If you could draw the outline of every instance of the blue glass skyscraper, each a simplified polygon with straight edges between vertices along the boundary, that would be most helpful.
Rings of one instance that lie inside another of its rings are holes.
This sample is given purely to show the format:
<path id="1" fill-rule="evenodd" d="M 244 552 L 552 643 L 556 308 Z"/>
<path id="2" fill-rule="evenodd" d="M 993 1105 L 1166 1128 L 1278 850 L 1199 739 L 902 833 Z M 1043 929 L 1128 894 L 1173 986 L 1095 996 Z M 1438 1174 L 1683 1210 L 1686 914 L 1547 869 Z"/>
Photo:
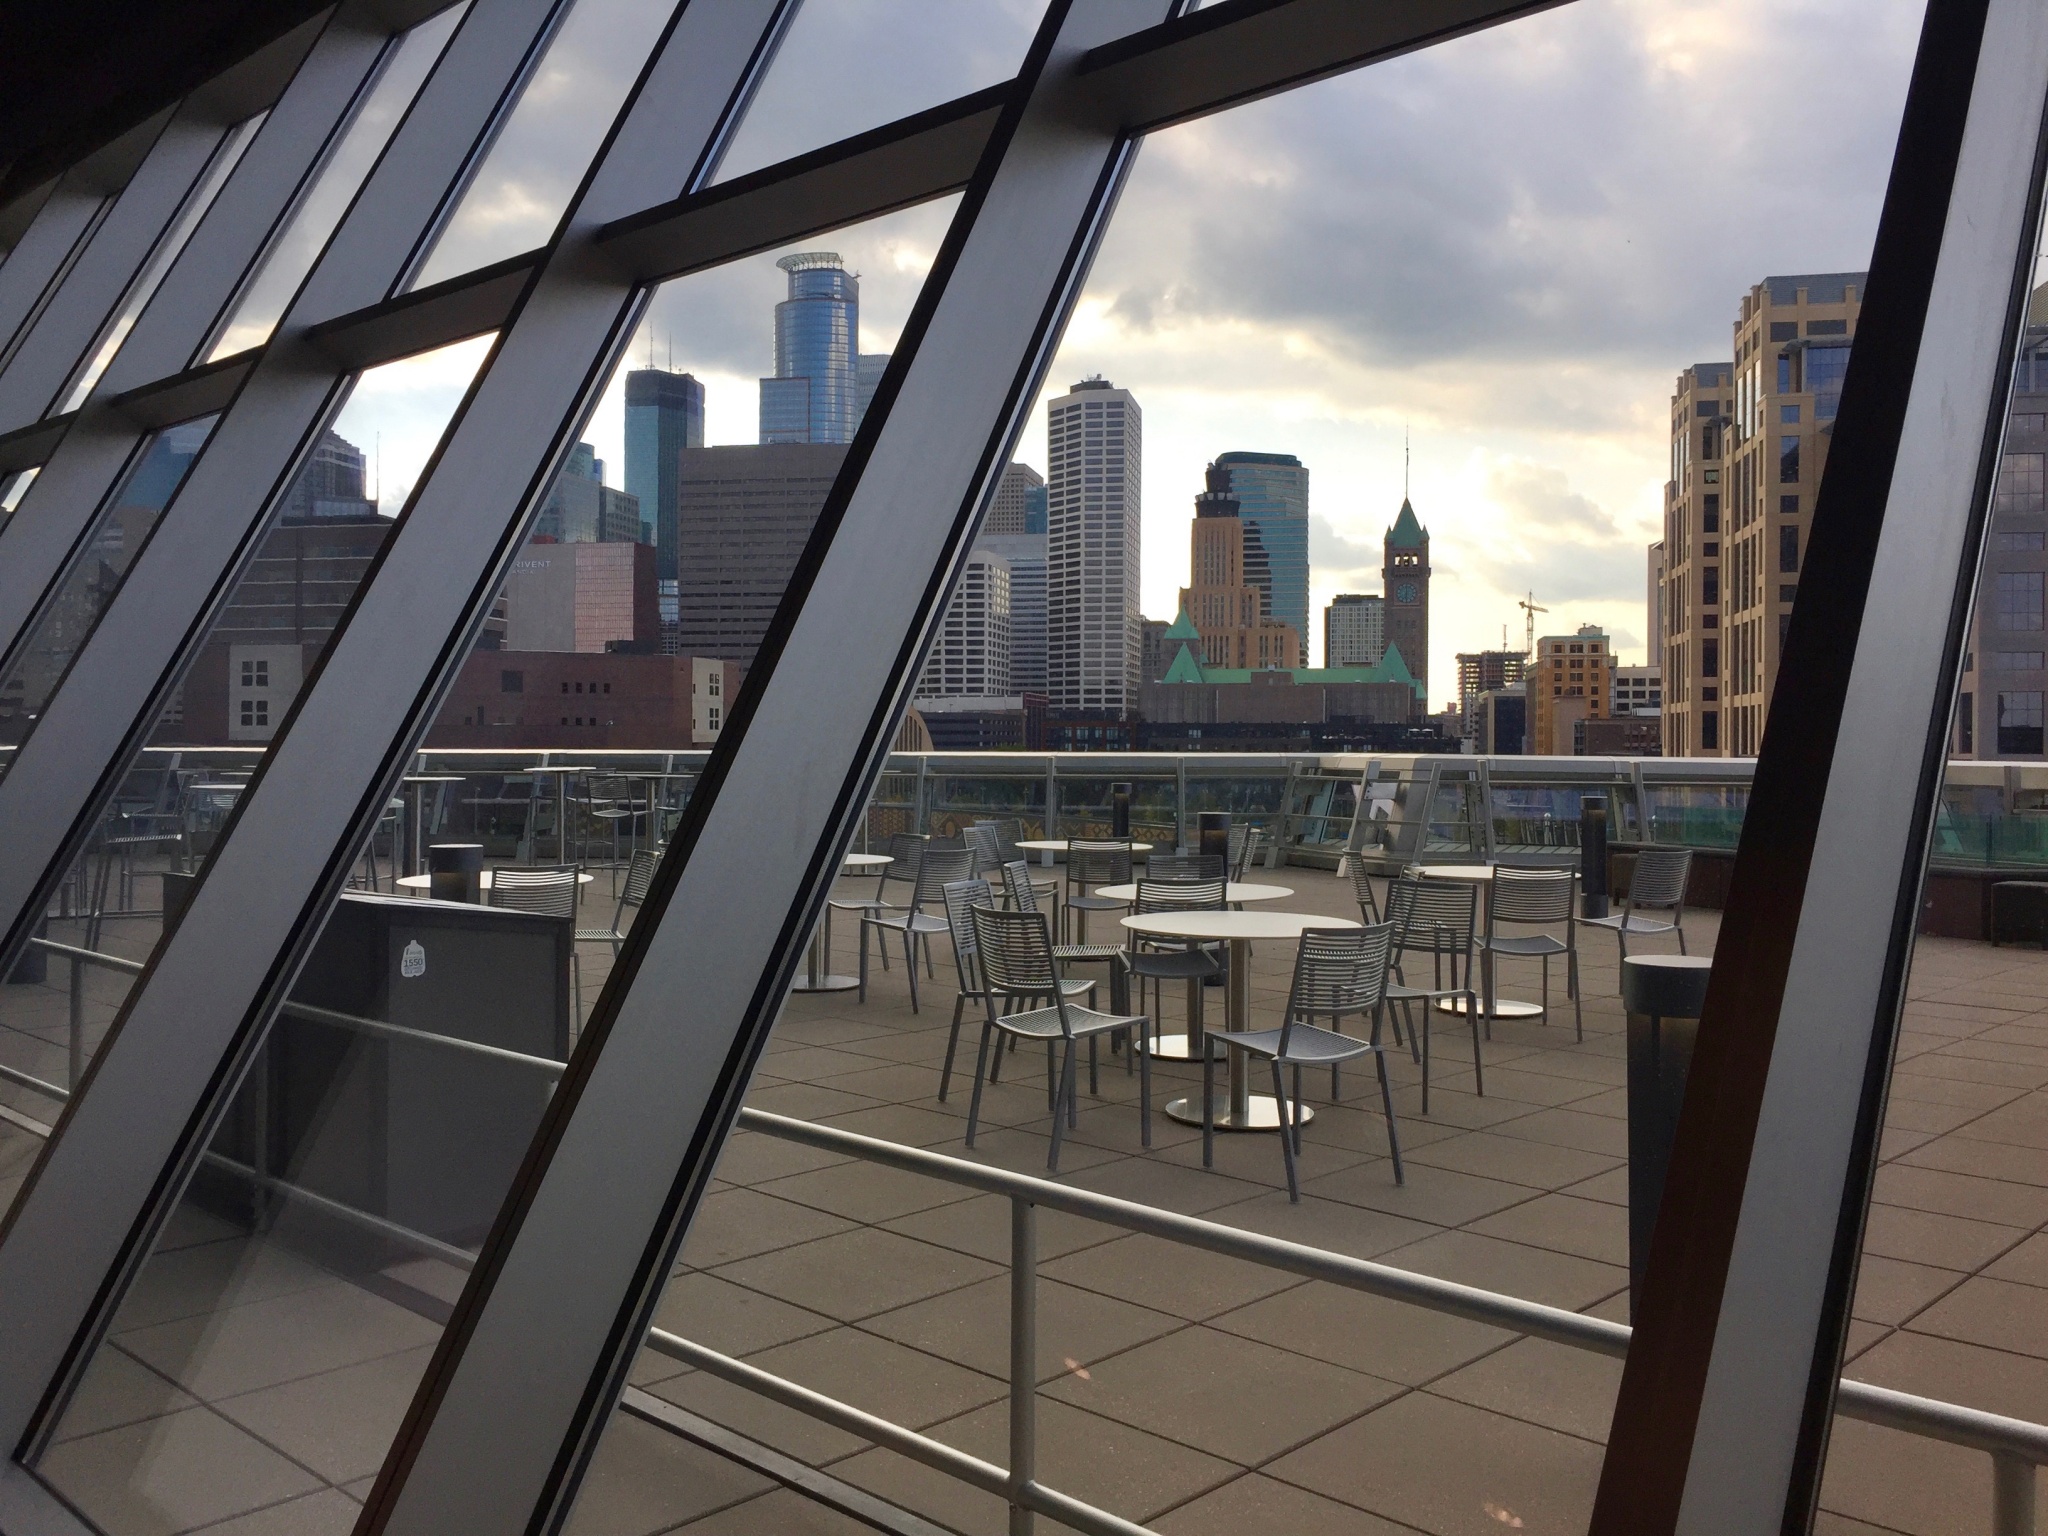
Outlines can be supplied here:
<path id="1" fill-rule="evenodd" d="M 1262 589 L 1270 618 L 1293 625 L 1306 650 L 1309 627 L 1309 585 L 1308 526 L 1309 472 L 1297 457 L 1287 454 L 1234 451 L 1217 456 L 1216 465 L 1229 471 L 1232 494 L 1238 499 L 1247 536 L 1245 581 Z M 1251 548 L 1254 535 L 1263 555 L 1263 567 Z"/>
<path id="2" fill-rule="evenodd" d="M 819 251 L 791 254 L 776 263 L 788 276 L 788 298 L 775 306 L 775 376 L 760 380 L 760 440 L 762 444 L 851 442 L 860 415 L 858 278 L 845 270 L 838 253 Z"/>
<path id="3" fill-rule="evenodd" d="M 678 456 L 682 449 L 704 447 L 704 389 L 691 374 L 649 369 L 627 373 L 625 403 L 625 491 L 638 501 L 639 515 L 653 524 L 658 580 L 674 580 L 677 575 L 677 506 Z"/>

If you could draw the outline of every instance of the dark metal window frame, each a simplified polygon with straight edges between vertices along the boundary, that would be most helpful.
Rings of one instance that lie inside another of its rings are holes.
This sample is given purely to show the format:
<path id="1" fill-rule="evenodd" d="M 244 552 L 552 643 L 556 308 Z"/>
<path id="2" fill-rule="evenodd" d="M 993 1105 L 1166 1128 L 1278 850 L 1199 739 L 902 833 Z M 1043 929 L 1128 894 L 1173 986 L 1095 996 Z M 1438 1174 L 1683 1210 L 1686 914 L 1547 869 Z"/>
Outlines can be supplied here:
<path id="1" fill-rule="evenodd" d="M 556 236 L 544 249 L 412 294 L 401 292 L 558 15 L 540 0 L 476 0 L 456 39 L 526 25 L 511 53 L 449 54 L 420 96 L 458 95 L 479 127 L 381 204 L 382 162 L 272 342 L 211 367 L 140 367 L 139 326 L 84 409 L 49 420 L 0 421 L 0 471 L 48 464 L 0 540 L 0 572 L 41 523 L 83 503 L 59 467 L 106 434 L 132 445 L 148 428 L 222 409 L 257 462 L 209 486 L 240 509 L 177 568 L 148 550 L 80 658 L 107 689 L 62 688 L 70 734 L 40 731 L 0 789 L 0 838 L 43 825 L 29 877 L 0 875 L 0 926 L 20 932 L 247 551 L 251 518 L 283 482 L 352 370 L 492 330 L 500 335 L 379 566 L 444 572 L 424 612 L 372 577 L 286 722 L 176 934 L 161 947 L 0 1232 L 0 1438 L 25 1451 L 96 1339 L 341 882 L 352 854 L 437 707 L 552 471 L 634 328 L 652 284 L 957 191 L 963 205 L 665 866 L 371 1496 L 366 1531 L 551 1530 L 565 1514 L 884 752 L 982 508 L 1017 437 L 1141 134 L 1544 8 L 1556 0 L 1421 0 L 1395 9 L 1343 0 L 1233 0 L 1181 17 L 1175 0 L 1055 0 L 1017 80 L 714 188 L 705 182 L 789 16 L 788 0 L 691 0 L 679 9 Z M 1926 839 L 2039 216 L 2048 25 L 2033 0 L 1943 0 L 1931 6 L 1864 310 L 1736 875 L 1723 949 L 1745 964 L 1716 969 L 1694 1100 L 1685 1120 L 1603 1482 L 1596 1531 L 1803 1529 L 1816 1496 Z M 245 272 L 368 68 L 356 49 L 292 133 L 267 124 L 192 242 L 237 223 Z M 59 307 L 16 290 L 60 286 L 110 225 L 109 191 L 65 186 L 41 206 L 0 271 L 0 309 L 38 326 Z M 702 148 L 688 191 L 648 207 L 649 157 L 685 126 Z M 48 551 L 12 588 L 0 574 L 0 643 L 18 636 L 61 562 Z M 1813 1049 L 1814 1016 L 1863 1045 L 1852 1065 Z M 1882 837 L 1847 840 L 1845 817 L 1895 805 Z M 1868 984 L 1814 996 L 1813 971 L 1847 963 Z M 62 323 L 94 337 L 119 297 L 98 296 Z M 1793 1199 L 1767 1175 L 1796 1153 L 1812 1187 Z M 278 104 L 310 101 L 324 34 Z M 1919 730 L 1918 771 L 1873 784 Z M 27 1501 L 4 1501 L 8 1531 L 46 1529 Z M 1961 403 L 1962 441 L 1942 434 L 1934 397 Z M 489 528 L 459 516 L 465 496 L 506 510 Z M 254 157 L 267 143 L 302 152 L 298 169 Z M 165 515 L 194 528 L 192 479 Z M 249 935 L 258 871 L 272 912 Z M 1936 515 L 1868 515 L 1898 500 Z"/>

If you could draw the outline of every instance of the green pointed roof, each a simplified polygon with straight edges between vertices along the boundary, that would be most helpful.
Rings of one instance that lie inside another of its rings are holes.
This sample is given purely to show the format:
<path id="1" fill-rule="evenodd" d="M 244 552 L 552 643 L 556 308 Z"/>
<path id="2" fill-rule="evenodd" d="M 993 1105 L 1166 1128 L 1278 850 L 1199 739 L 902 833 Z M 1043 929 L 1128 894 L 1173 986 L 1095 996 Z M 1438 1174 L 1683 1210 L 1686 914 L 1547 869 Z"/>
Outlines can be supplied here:
<path id="1" fill-rule="evenodd" d="M 1184 606 L 1179 611 L 1176 619 L 1165 632 L 1164 638 L 1170 641 L 1189 642 L 1199 643 L 1200 637 Z"/>
<path id="2" fill-rule="evenodd" d="M 1409 669 L 1396 644 L 1388 643 L 1382 661 L 1375 670 L 1380 674 L 1376 681 L 1404 682 L 1415 688 L 1419 695 L 1423 692 L 1422 686 Z"/>
<path id="3" fill-rule="evenodd" d="M 1426 531 L 1419 522 L 1409 500 L 1405 496 L 1396 521 L 1387 534 L 1387 543 L 1393 547 L 1415 548 L 1425 543 L 1427 539 Z"/>
<path id="4" fill-rule="evenodd" d="M 1200 683 L 1205 681 L 1203 669 L 1195 659 L 1188 645 L 1182 643 L 1174 660 L 1161 681 L 1168 683 Z"/>

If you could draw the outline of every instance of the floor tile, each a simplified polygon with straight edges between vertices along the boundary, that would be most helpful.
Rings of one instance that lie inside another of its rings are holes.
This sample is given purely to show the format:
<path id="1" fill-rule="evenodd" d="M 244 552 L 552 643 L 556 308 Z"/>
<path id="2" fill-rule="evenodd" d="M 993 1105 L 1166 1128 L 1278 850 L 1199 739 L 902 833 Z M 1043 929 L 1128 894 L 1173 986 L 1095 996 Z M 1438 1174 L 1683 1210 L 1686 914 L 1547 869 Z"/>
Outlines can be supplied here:
<path id="1" fill-rule="evenodd" d="M 1254 1531 L 1285 1533 L 1289 1536 L 1412 1536 L 1412 1530 L 1302 1489 L 1256 1473 L 1247 1473 L 1151 1521 L 1151 1527 L 1163 1536 L 1241 1536 Z"/>
<path id="2" fill-rule="evenodd" d="M 73 1439 L 125 1424 L 141 1422 L 197 1402 L 158 1373 L 141 1364 L 112 1342 L 96 1351 L 59 1424 L 56 1439 Z"/>
<path id="3" fill-rule="evenodd" d="M 1563 1194 L 1547 1194 L 1470 1224 L 1470 1231 L 1624 1267 L 1628 1262 L 1628 1222 L 1625 1207 Z"/>
<path id="4" fill-rule="evenodd" d="M 1182 1320 L 1160 1311 L 1040 1276 L 1036 1290 L 1037 1380 L 1052 1380 L 1089 1367 L 1105 1357 L 1186 1326 Z M 865 1320 L 865 1329 L 1007 1380 L 1009 1373 L 1010 1281 L 1005 1275 Z"/>
<path id="5" fill-rule="evenodd" d="M 1912 1318 L 1912 1331 L 1973 1343 L 2048 1360 L 2048 1294 L 2034 1287 L 1978 1276 L 1967 1280 Z"/>
<path id="6" fill-rule="evenodd" d="M 336 1485 L 378 1472 L 432 1354 L 430 1345 L 217 1402 L 218 1411 Z"/>
<path id="7" fill-rule="evenodd" d="M 1627 1286 L 1627 1269 L 1469 1232 L 1441 1233 L 1386 1256 L 1389 1265 L 1571 1310 L 1585 1307 Z"/>
<path id="8" fill-rule="evenodd" d="M 1255 1299 L 1304 1283 L 1296 1277 L 1268 1267 L 1192 1249 L 1147 1235 L 1135 1234 L 1040 1265 L 1041 1276 L 1076 1285 L 1191 1320 L 1200 1320 Z"/>
<path id="9" fill-rule="evenodd" d="M 857 1319 L 983 1279 L 998 1271 L 988 1262 L 878 1229 L 863 1228 L 725 1266 L 719 1274 L 735 1282 L 842 1320 Z"/>
<path id="10" fill-rule="evenodd" d="M 719 1189 L 707 1195 L 694 1215 L 680 1257 L 682 1263 L 695 1267 L 707 1268 L 853 1228 L 858 1220 L 779 1197 L 767 1191 L 787 1180 L 775 1180 L 768 1186 Z M 859 1165 L 843 1164 L 795 1177 L 825 1177 L 844 1167 L 860 1173 Z"/>
<path id="11" fill-rule="evenodd" d="M 655 1316 L 655 1326 L 736 1358 L 832 1327 L 833 1319 L 713 1273 L 680 1275 L 669 1282 Z"/>
<path id="12" fill-rule="evenodd" d="M 1622 1361 L 1542 1340 L 1522 1339 L 1428 1385 L 1431 1393 L 1593 1441 L 1606 1441 L 1621 1381 Z"/>
<path id="13" fill-rule="evenodd" d="M 618 1411 L 609 1420 L 564 1529 L 569 1536 L 652 1536 L 717 1509 L 760 1495 L 775 1486 L 768 1479 L 628 1412 Z"/>
<path id="14" fill-rule="evenodd" d="M 1216 1317 L 1211 1326 L 1278 1348 L 1323 1359 L 1391 1381 L 1418 1385 L 1510 1344 L 1514 1334 L 1428 1310 L 1412 1304 L 1318 1282 L 1310 1282 Z"/>
<path id="15" fill-rule="evenodd" d="M 337 1281 L 324 1286 L 230 1308 L 221 1313 L 136 1329 L 121 1335 L 122 1347 L 203 1399 L 216 1399 L 377 1358 L 437 1340 L 439 1326 L 382 1298 Z"/>
<path id="16" fill-rule="evenodd" d="M 52 1446 L 39 1465 L 39 1472 L 96 1525 L 119 1536 L 168 1536 L 318 1490 L 320 1480 L 209 1410 L 194 1408 Z"/>

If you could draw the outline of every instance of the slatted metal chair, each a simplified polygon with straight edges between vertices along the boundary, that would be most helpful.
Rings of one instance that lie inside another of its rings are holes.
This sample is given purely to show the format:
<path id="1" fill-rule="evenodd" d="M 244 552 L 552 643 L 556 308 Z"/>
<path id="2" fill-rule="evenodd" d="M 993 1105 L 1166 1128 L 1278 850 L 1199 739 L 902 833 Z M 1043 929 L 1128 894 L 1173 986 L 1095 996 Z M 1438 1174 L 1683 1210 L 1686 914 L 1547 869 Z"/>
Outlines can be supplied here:
<path id="1" fill-rule="evenodd" d="M 1218 854 L 1155 854 L 1148 857 L 1143 878 L 1154 882 L 1222 880 L 1226 878 L 1226 860 Z"/>
<path id="2" fill-rule="evenodd" d="M 985 1020 L 980 1040 L 965 1145 L 974 1146 L 984 1082 L 989 1078 L 990 1046 L 1002 1038 L 1042 1040 L 1059 1053 L 1056 1085 L 1050 1085 L 1049 1106 L 1053 1121 L 1047 1169 L 1057 1171 L 1064 1130 L 1077 1121 L 1076 1071 L 1078 1042 L 1116 1034 L 1133 1034 L 1139 1065 L 1142 1145 L 1151 1146 L 1150 1021 L 1145 1016 L 1102 1013 L 1070 1002 L 1064 994 L 1047 918 L 1037 911 L 1003 911 L 977 905 L 970 913 L 984 988 Z M 998 1012 L 998 999 L 1027 1004 L 1050 996 L 1053 1004 L 1007 1013 Z"/>
<path id="3" fill-rule="evenodd" d="M 1024 852 L 1017 845 L 1024 832 L 1023 822 L 1015 818 L 978 822 L 995 830 L 1001 855 L 999 863 L 1004 866 L 1014 862 L 1029 862 Z M 1042 910 L 1049 910 L 1056 932 L 1062 929 L 1059 901 L 1063 884 L 1056 875 L 1032 878 L 1032 887 L 1039 895 Z M 1050 901 L 1050 909 L 1043 905 Z"/>
<path id="4" fill-rule="evenodd" d="M 1627 959 L 1629 938 L 1670 934 L 1676 937 L 1680 954 L 1688 953 L 1682 919 L 1693 850 L 1686 849 L 1642 848 L 1636 855 L 1628 892 L 1620 912 L 1601 917 L 1580 919 L 1589 926 L 1609 929 L 1616 934 L 1621 959 Z M 1643 914 L 1669 912 L 1668 921 Z"/>
<path id="5" fill-rule="evenodd" d="M 974 906 L 997 906 L 1001 895 L 994 884 L 980 876 L 946 885 L 943 893 L 948 927 L 953 945 L 959 989 L 949 1033 L 938 1097 L 943 1103 L 947 1098 L 966 1003 L 986 1001 L 970 913 Z M 1091 1009 L 1095 1002 L 1096 982 L 1084 979 L 1062 979 L 1060 989 L 1070 998 L 1085 997 Z"/>
<path id="6" fill-rule="evenodd" d="M 1063 969 L 1070 964 L 1103 964 L 1109 967 L 1112 1008 L 1123 1006 L 1123 948 L 1117 944 L 1056 943 L 1054 947 L 1055 959 Z M 1028 866 L 1020 860 L 1006 863 L 1002 868 L 1005 893 L 1013 911 L 1042 911 L 1037 885 L 1030 879 Z"/>
<path id="7" fill-rule="evenodd" d="M 895 907 L 889 892 L 890 883 L 905 884 L 914 889 L 918 866 L 927 841 L 919 834 L 900 832 L 890 835 L 887 851 L 890 862 L 879 869 L 875 895 L 871 897 L 834 896 L 827 899 L 831 910 L 865 915 L 871 912 Z M 886 944 L 882 953 L 884 970 L 889 968 Z"/>
<path id="8" fill-rule="evenodd" d="M 1389 1075 L 1379 1037 L 1380 1018 L 1384 1008 L 1393 935 L 1391 923 L 1352 929 L 1309 929 L 1302 932 L 1293 978 L 1281 1025 L 1275 1029 L 1213 1032 L 1203 1062 L 1203 1166 L 1213 1166 L 1215 1065 L 1218 1049 L 1239 1049 L 1268 1062 L 1282 1119 L 1280 1135 L 1290 1200 L 1299 1202 L 1297 1161 L 1302 1152 L 1302 1067 L 1332 1065 L 1370 1054 L 1376 1064 L 1396 1184 L 1405 1182 Z M 1369 1032 L 1361 1039 L 1310 1022 L 1361 1015 L 1370 1017 Z M 1292 1068 L 1291 1110 L 1288 1086 L 1283 1068 Z"/>
<path id="9" fill-rule="evenodd" d="M 1224 972 L 1220 955 L 1197 941 L 1184 941 L 1148 936 L 1132 931 L 1123 961 L 1126 973 L 1138 981 L 1137 1005 L 1145 1009 L 1145 983 L 1152 982 L 1155 1004 L 1149 1015 L 1157 1020 L 1163 1012 L 1163 990 L 1166 980 L 1199 983 L 1189 989 L 1190 1027 L 1200 1017 L 1202 985 Z M 1220 876 L 1204 880 L 1156 880 L 1149 877 L 1139 881 L 1135 912 L 1140 915 L 1190 911 L 1215 911 L 1224 908 L 1226 884 Z"/>
<path id="10" fill-rule="evenodd" d="M 1263 842 L 1263 830 L 1254 823 L 1239 823 L 1230 829 L 1230 880 L 1241 882 L 1246 878 L 1246 871 L 1254 866 Z"/>
<path id="11" fill-rule="evenodd" d="M 644 904 L 655 873 L 659 866 L 660 854 L 652 850 L 636 850 L 630 856 L 625 880 L 609 926 L 604 928 L 578 928 L 575 933 L 575 943 L 608 943 L 616 960 L 629 929 L 625 914 L 629 906 L 636 910 Z M 579 957 L 576 963 L 578 992 L 577 1007 L 579 1019 L 582 1011 Z"/>
<path id="12" fill-rule="evenodd" d="M 1470 883 L 1399 878 L 1389 884 L 1386 914 L 1393 936 L 1387 997 L 1408 1020 L 1408 1043 L 1422 1070 L 1422 1114 L 1429 1114 L 1431 1024 L 1439 999 L 1460 999 L 1472 1034 L 1476 1093 L 1484 1095 L 1481 1047 L 1481 1012 L 1472 981 L 1477 935 L 1478 889 Z M 1407 958 L 1427 954 L 1431 960 L 1430 985 L 1411 984 L 1404 971 Z M 1413 1005 L 1421 1003 L 1420 1023 Z"/>
<path id="13" fill-rule="evenodd" d="M 1544 1022 L 1548 1023 L 1548 967 L 1551 957 L 1566 956 L 1568 994 L 1574 1003 L 1576 1038 L 1584 1040 L 1576 942 L 1576 869 L 1525 869 L 1502 865 L 1495 868 L 1479 949 L 1482 965 L 1484 1007 L 1490 1021 L 1497 992 L 1497 963 L 1500 958 L 1539 958 L 1542 968 L 1542 1002 Z M 1504 934 L 1503 927 L 1552 929 L 1562 925 L 1563 939 L 1550 932 Z"/>
<path id="14" fill-rule="evenodd" d="M 1356 898 L 1365 923 L 1372 924 L 1382 921 L 1382 912 L 1372 880 L 1362 860 L 1351 860 L 1350 874 Z"/>
<path id="15" fill-rule="evenodd" d="M 961 831 L 964 845 L 975 855 L 975 874 L 980 875 L 992 875 L 999 870 L 1004 861 L 1001 845 L 992 825 L 985 823 L 978 823 Z"/>
<path id="16" fill-rule="evenodd" d="M 879 930 L 886 952 L 888 931 L 901 934 L 908 971 L 913 1014 L 919 1011 L 917 956 L 921 947 L 928 976 L 935 975 L 930 948 L 931 935 L 946 931 L 943 890 L 946 884 L 971 876 L 973 856 L 968 850 L 926 847 L 920 857 L 910 907 L 903 909 L 868 910 L 862 913 L 860 935 L 859 996 L 864 1003 L 867 985 L 869 930 Z"/>
<path id="17" fill-rule="evenodd" d="M 501 866 L 491 870 L 490 906 L 566 919 L 573 924 L 578 910 L 580 869 L 574 865 L 550 866 Z M 582 1018 L 580 957 L 573 942 L 570 948 L 571 981 L 576 1027 L 580 1031 Z"/>
<path id="18" fill-rule="evenodd" d="M 1068 919 L 1068 938 L 1085 943 L 1087 939 L 1087 919 L 1089 912 L 1122 912 L 1127 906 L 1126 901 L 1092 895 L 1093 888 L 1106 885 L 1129 884 L 1133 878 L 1133 856 L 1130 841 L 1072 839 L 1068 843 L 1065 902 Z M 1078 932 L 1073 921 L 1079 916 Z"/>

